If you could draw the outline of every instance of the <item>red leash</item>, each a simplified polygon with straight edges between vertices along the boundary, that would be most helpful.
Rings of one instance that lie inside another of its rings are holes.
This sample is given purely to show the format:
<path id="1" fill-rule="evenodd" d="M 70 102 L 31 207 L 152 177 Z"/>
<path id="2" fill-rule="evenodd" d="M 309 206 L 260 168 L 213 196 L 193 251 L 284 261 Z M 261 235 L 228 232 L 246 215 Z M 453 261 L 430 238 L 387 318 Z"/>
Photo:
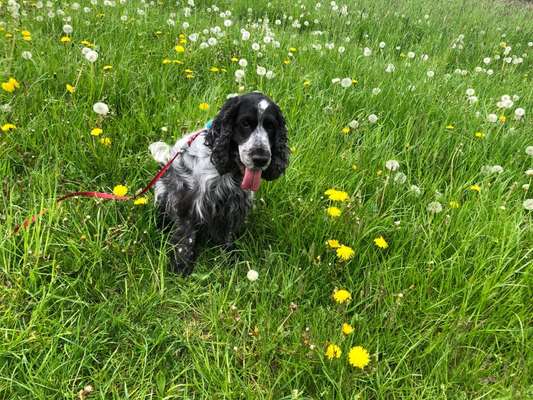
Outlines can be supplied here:
<path id="1" fill-rule="evenodd" d="M 134 200 L 143 195 L 152 188 L 155 184 L 167 171 L 177 157 L 183 153 L 182 149 L 176 153 L 161 169 L 143 189 L 139 191 L 133 196 L 120 196 L 110 193 L 90 191 L 86 191 L 72 192 L 65 195 L 56 200 L 56 204 L 70 198 L 79 197 L 98 198 L 119 201 L 125 201 Z M 43 209 L 38 213 L 24 220 L 22 224 L 16 226 L 12 234 L 17 234 L 21 228 L 26 228 L 38 218 L 46 213 L 48 209 Z M 202 129 L 192 134 L 186 143 L 190 147 L 193 142 L 200 134 L 207 129 Z"/>

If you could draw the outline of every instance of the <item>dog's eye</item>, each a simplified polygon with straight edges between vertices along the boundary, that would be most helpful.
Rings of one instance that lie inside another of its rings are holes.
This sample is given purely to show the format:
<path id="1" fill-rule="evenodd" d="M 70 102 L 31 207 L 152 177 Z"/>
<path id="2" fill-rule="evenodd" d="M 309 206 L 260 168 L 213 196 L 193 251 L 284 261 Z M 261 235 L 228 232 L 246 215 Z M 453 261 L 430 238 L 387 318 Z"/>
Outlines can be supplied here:
<path id="1" fill-rule="evenodd" d="M 245 119 L 243 120 L 241 120 L 240 123 L 243 128 L 247 128 L 247 129 L 251 127 L 251 124 L 249 120 Z"/>
<path id="2" fill-rule="evenodd" d="M 268 131 L 272 131 L 275 130 L 275 126 L 273 122 L 273 121 L 266 119 L 263 123 L 264 128 Z"/>

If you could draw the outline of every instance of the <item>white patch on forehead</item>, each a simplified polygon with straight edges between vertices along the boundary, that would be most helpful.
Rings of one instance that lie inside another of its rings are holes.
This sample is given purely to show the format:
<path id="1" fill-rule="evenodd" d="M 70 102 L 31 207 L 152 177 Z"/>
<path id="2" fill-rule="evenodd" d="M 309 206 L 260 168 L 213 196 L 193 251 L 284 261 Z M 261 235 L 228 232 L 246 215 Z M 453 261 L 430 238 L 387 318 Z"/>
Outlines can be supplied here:
<path id="1" fill-rule="evenodd" d="M 259 113 L 261 114 L 267 109 L 270 104 L 266 99 L 264 99 L 259 102 L 257 108 L 258 106 Z"/>

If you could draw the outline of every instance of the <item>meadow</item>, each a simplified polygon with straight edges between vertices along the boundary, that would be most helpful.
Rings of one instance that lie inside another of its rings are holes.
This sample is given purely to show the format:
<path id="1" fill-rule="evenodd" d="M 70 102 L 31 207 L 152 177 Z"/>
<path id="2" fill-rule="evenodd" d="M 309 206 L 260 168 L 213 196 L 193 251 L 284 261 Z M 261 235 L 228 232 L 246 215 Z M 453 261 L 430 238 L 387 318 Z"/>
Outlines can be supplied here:
<path id="1" fill-rule="evenodd" d="M 145 1 L 133 0 L 27 1 L 1 0 L 0 13 L 0 399 L 529 399 L 533 397 L 532 303 L 533 217 L 533 7 L 526 2 L 449 0 L 259 1 Z M 160 140 L 172 143 L 185 133 L 199 129 L 215 115 L 227 97 L 257 89 L 279 103 L 288 123 L 291 158 L 285 177 L 262 185 L 245 231 L 233 256 L 218 248 L 205 248 L 192 275 L 185 278 L 168 271 L 167 238 L 156 229 L 152 193 L 135 203 L 73 198 L 58 205 L 55 200 L 69 191 L 86 190 L 134 192 L 145 185 L 159 168 L 148 152 L 148 144 Z M 49 211 L 16 235 L 12 231 L 27 217 L 45 208 Z"/>

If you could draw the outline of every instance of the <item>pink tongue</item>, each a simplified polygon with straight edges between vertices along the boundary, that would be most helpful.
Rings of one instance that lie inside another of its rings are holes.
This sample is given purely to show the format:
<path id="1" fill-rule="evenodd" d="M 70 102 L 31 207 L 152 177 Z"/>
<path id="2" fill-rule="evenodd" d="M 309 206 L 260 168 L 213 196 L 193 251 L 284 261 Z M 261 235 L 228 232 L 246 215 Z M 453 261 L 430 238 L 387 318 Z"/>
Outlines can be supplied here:
<path id="1" fill-rule="evenodd" d="M 261 176 L 262 170 L 253 170 L 245 167 L 245 171 L 242 183 L 241 184 L 241 188 L 244 190 L 251 190 L 255 192 L 258 190 L 261 182 Z"/>

